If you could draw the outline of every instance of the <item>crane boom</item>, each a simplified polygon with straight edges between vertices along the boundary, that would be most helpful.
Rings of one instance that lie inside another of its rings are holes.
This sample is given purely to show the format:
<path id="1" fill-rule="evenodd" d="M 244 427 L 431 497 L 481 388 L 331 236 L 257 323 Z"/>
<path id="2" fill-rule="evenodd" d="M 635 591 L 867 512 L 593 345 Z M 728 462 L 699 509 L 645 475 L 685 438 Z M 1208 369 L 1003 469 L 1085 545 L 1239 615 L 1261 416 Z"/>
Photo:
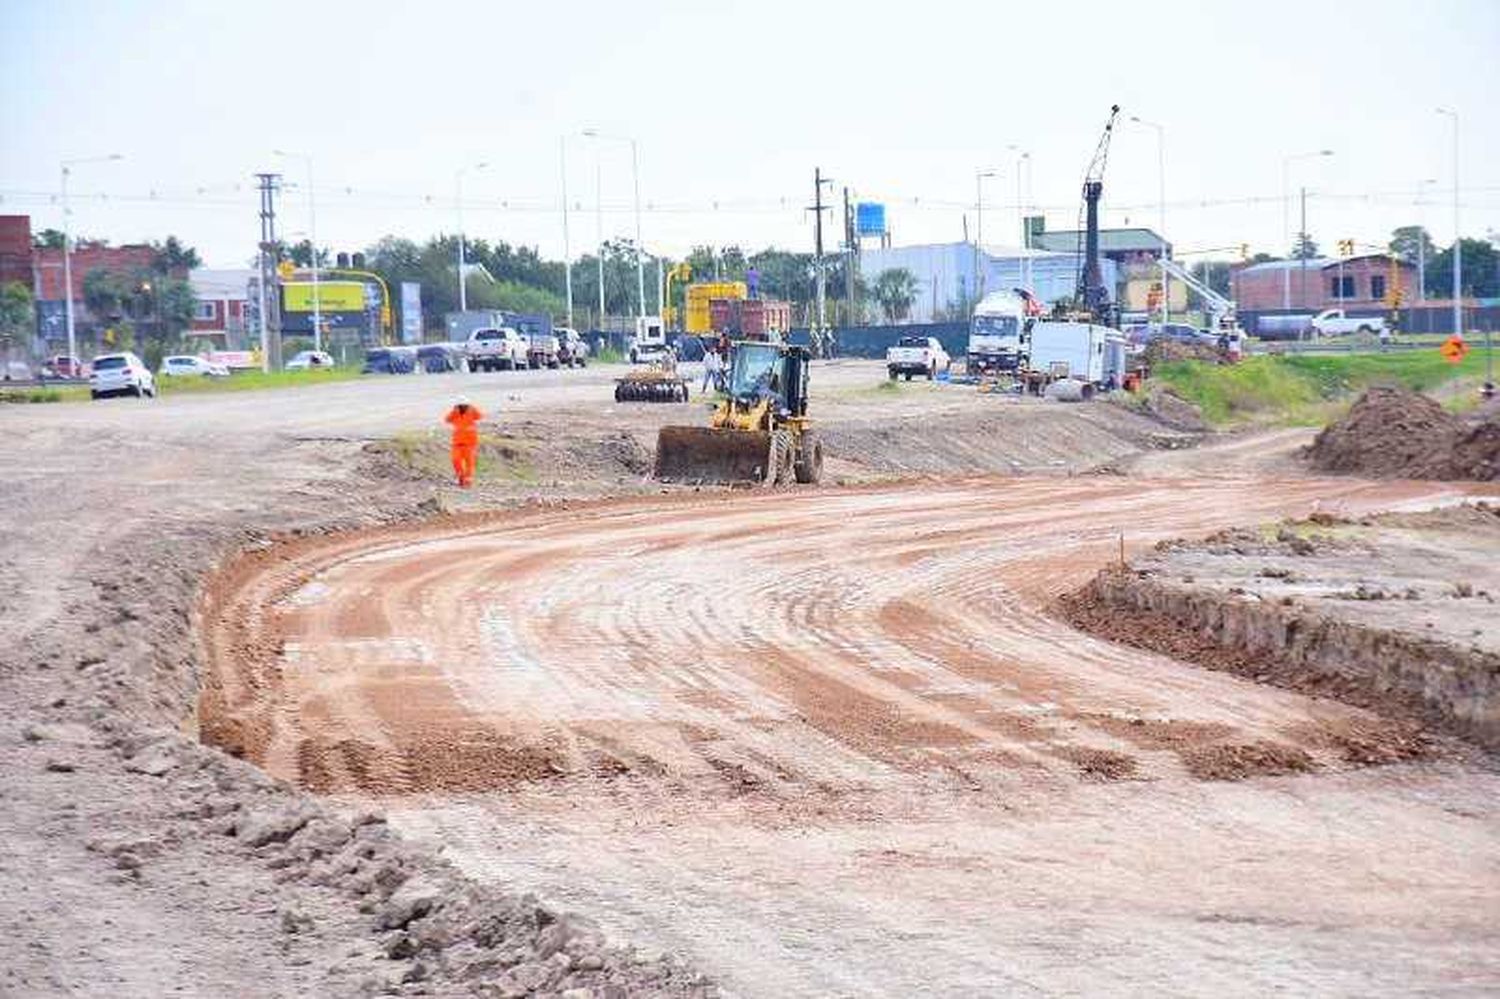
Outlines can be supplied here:
<path id="1" fill-rule="evenodd" d="M 1164 258 L 1157 262 L 1164 271 L 1172 277 L 1183 282 L 1186 286 L 1202 298 L 1209 312 L 1214 318 L 1215 327 L 1228 322 L 1231 326 L 1235 321 L 1237 310 L 1236 302 L 1220 294 L 1204 283 L 1195 278 L 1189 271 L 1173 260 Z"/>
<path id="2" fill-rule="evenodd" d="M 1114 124 L 1120 110 L 1119 105 L 1113 105 L 1083 182 L 1079 231 L 1079 268 L 1075 297 L 1077 306 L 1089 312 L 1096 320 L 1110 325 L 1110 290 L 1104 287 L 1099 252 L 1099 226 L 1098 211 Z"/>

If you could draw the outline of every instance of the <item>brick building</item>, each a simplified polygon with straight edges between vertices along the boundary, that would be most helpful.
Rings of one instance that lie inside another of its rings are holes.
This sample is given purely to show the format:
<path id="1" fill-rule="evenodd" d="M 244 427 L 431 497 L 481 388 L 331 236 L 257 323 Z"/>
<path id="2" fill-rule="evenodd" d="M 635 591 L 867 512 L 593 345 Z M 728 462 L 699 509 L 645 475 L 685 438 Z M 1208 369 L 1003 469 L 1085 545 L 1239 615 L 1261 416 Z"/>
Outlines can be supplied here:
<path id="1" fill-rule="evenodd" d="M 1376 314 L 1390 309 L 1387 297 L 1395 283 L 1407 305 L 1415 298 L 1416 268 L 1381 253 L 1347 258 L 1310 258 L 1306 260 L 1275 261 L 1239 267 L 1231 271 L 1231 294 L 1241 313 L 1279 312 L 1314 313 L 1331 308 L 1343 308 L 1358 313 Z"/>
<path id="2" fill-rule="evenodd" d="M 150 268 L 155 258 L 155 251 L 148 245 L 139 244 L 110 247 L 95 243 L 76 244 L 71 255 L 71 272 L 75 309 L 81 307 L 85 277 L 90 271 L 99 270 L 130 276 Z M 60 301 L 64 299 L 64 274 L 63 253 L 62 249 L 36 249 L 34 255 L 37 271 L 37 299 L 44 301 Z M 186 272 L 180 272 L 172 276 L 186 278 Z"/>
<path id="3" fill-rule="evenodd" d="M 24 285 L 29 289 L 33 289 L 34 277 L 30 217 L 24 216 L 0 216 L 0 285 L 16 282 Z"/>

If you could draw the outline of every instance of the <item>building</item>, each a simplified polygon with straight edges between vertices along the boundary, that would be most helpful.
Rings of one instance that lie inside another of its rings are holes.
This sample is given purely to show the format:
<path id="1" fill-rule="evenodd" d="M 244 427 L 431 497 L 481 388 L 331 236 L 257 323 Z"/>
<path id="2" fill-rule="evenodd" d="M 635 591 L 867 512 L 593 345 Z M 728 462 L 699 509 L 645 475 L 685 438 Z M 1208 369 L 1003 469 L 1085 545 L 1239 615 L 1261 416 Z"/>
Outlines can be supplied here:
<path id="1" fill-rule="evenodd" d="M 19 282 L 34 292 L 35 274 L 34 269 L 30 217 L 24 216 L 0 216 L 0 285 Z"/>
<path id="2" fill-rule="evenodd" d="M 1172 243 L 1148 228 L 1100 229 L 1100 254 L 1102 261 L 1112 261 L 1116 267 L 1115 300 L 1125 312 L 1145 312 L 1150 307 L 1154 291 L 1161 285 L 1162 275 L 1157 263 L 1162 257 L 1172 260 Z M 1080 253 L 1083 245 L 1083 234 L 1077 230 L 1043 231 L 1031 232 L 1030 245 L 1042 250 L 1053 252 Z M 1179 314 L 1188 308 L 1188 289 L 1182 282 L 1168 282 L 1169 310 Z"/>
<path id="3" fill-rule="evenodd" d="M 1410 305 L 1415 297 L 1416 267 L 1383 254 L 1369 254 L 1355 257 L 1273 261 L 1239 267 L 1231 270 L 1231 297 L 1236 301 L 1240 313 L 1316 313 L 1328 308 L 1343 308 L 1359 313 L 1379 314 L 1392 308 L 1388 296 L 1394 287 L 1398 288 L 1404 304 Z"/>
<path id="4" fill-rule="evenodd" d="M 1080 259 L 1074 252 L 1053 252 L 987 245 L 978 248 L 971 241 L 862 250 L 859 257 L 860 275 L 867 286 L 873 286 L 882 271 L 901 267 L 913 274 L 917 281 L 917 295 L 906 318 L 909 322 L 920 323 L 969 318 L 966 312 L 979 293 L 1026 286 L 1047 304 L 1063 298 L 1071 299 L 1076 291 Z M 1118 275 L 1117 264 L 1106 258 L 1101 261 L 1105 283 L 1113 287 Z"/>
<path id="5" fill-rule="evenodd" d="M 135 244 L 112 247 L 97 243 L 81 243 L 74 246 L 71 256 L 70 266 L 75 310 L 81 309 L 84 298 L 84 282 L 90 272 L 99 270 L 131 277 L 150 269 L 156 258 L 156 251 L 149 245 Z M 41 301 L 62 301 L 64 297 L 64 265 L 62 248 L 38 248 L 33 252 L 37 273 L 37 298 Z M 173 276 L 186 277 L 185 272 Z"/>
<path id="6" fill-rule="evenodd" d="M 207 347 L 232 350 L 244 348 L 250 311 L 248 305 L 250 287 L 258 272 L 250 268 L 230 269 L 198 268 L 190 272 L 188 278 L 195 297 L 195 310 L 188 336 L 203 339 Z"/>

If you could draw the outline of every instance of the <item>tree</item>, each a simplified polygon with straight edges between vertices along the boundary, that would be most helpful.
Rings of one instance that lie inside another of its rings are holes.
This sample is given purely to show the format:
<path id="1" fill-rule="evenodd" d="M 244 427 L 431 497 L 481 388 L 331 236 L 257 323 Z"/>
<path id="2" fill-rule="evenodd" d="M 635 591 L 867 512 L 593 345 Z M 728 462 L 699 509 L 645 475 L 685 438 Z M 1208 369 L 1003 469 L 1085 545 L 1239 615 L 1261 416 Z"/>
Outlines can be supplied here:
<path id="1" fill-rule="evenodd" d="M 1464 238 L 1462 242 L 1462 294 L 1466 297 L 1500 297 L 1500 253 L 1493 244 L 1485 240 Z M 1451 298 L 1454 266 L 1453 251 L 1450 246 L 1428 259 L 1426 269 L 1426 293 L 1431 298 Z"/>
<path id="2" fill-rule="evenodd" d="M 311 267 L 313 258 L 312 244 L 309 239 L 304 239 L 299 242 L 285 247 L 284 256 L 292 261 L 295 266 L 304 268 Z M 329 251 L 325 248 L 319 248 L 317 252 L 318 263 L 320 267 L 328 266 L 330 258 Z"/>
<path id="3" fill-rule="evenodd" d="M 61 250 L 64 246 L 65 236 L 61 230 L 47 228 L 34 233 L 32 239 L 33 247 L 39 249 Z"/>
<path id="4" fill-rule="evenodd" d="M 1319 249 L 1317 244 L 1307 232 L 1298 233 L 1297 240 L 1294 244 L 1290 258 L 1295 260 L 1314 259 L 1319 256 Z"/>
<path id="5" fill-rule="evenodd" d="M 1275 262 L 1284 259 L 1264 252 L 1259 252 L 1248 259 L 1248 264 L 1253 265 L 1262 263 Z"/>
<path id="6" fill-rule="evenodd" d="M 82 284 L 84 304 L 91 314 L 101 320 L 117 319 L 123 317 L 125 303 L 131 293 L 128 283 L 123 275 L 100 268 L 92 268 L 85 274 Z"/>
<path id="7" fill-rule="evenodd" d="M 1388 245 L 1389 252 L 1399 259 L 1415 266 L 1420 259 L 1431 262 L 1438 253 L 1427 230 L 1421 226 L 1403 226 L 1395 229 Z"/>
<path id="8" fill-rule="evenodd" d="M 0 287 L 0 348 L 8 359 L 11 350 L 25 344 L 34 326 L 33 298 L 30 290 L 21 282 L 9 282 Z"/>
<path id="9" fill-rule="evenodd" d="M 881 307 L 888 322 L 894 322 L 906 316 L 915 300 L 918 288 L 917 278 L 909 269 L 897 267 L 881 271 L 874 284 L 873 293 L 874 298 Z"/>
<path id="10" fill-rule="evenodd" d="M 195 249 L 184 244 L 175 237 L 169 235 L 163 243 L 151 243 L 154 253 L 152 269 L 163 274 L 182 273 L 200 267 L 201 261 Z"/>

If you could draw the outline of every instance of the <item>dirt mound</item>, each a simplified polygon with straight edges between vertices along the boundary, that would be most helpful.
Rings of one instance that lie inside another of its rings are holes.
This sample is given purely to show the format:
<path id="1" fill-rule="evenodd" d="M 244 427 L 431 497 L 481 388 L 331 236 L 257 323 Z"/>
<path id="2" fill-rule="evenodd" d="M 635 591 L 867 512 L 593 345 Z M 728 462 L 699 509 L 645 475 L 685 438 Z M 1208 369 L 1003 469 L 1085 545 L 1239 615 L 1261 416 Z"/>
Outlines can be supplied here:
<path id="1" fill-rule="evenodd" d="M 1307 455 L 1320 470 L 1381 478 L 1460 479 L 1492 480 L 1500 476 L 1500 423 L 1486 420 L 1470 426 L 1426 396 L 1393 386 L 1379 386 L 1368 389 L 1342 419 L 1326 427 L 1308 448 Z"/>
<path id="2" fill-rule="evenodd" d="M 1200 361 L 1218 364 L 1223 358 L 1215 345 L 1204 343 L 1188 343 L 1163 338 L 1159 338 L 1148 343 L 1143 352 L 1143 358 L 1148 365 L 1180 361 Z"/>

